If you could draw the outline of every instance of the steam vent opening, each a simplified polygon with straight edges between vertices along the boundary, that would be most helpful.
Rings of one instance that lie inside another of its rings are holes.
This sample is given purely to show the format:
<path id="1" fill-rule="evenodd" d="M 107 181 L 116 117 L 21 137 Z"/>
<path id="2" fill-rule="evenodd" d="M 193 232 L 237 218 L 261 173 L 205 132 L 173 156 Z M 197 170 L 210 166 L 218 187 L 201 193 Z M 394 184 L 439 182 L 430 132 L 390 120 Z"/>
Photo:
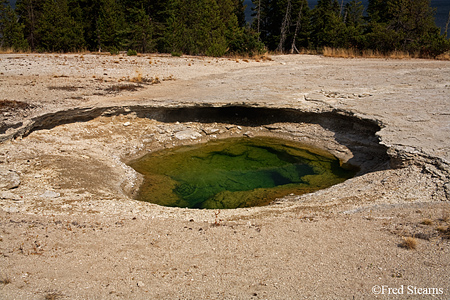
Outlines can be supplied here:
<path id="1" fill-rule="evenodd" d="M 258 138 L 233 138 L 211 141 L 205 144 L 182 146 L 150 153 L 130 164 L 135 170 L 144 175 L 144 182 L 140 189 L 138 199 L 165 206 L 212 209 L 228 209 L 267 205 L 275 199 L 292 193 L 298 195 L 311 192 L 331 186 L 354 176 L 357 171 L 353 168 L 345 168 L 340 165 L 340 161 L 332 155 L 309 148 L 304 145 L 275 138 L 260 137 Z"/>

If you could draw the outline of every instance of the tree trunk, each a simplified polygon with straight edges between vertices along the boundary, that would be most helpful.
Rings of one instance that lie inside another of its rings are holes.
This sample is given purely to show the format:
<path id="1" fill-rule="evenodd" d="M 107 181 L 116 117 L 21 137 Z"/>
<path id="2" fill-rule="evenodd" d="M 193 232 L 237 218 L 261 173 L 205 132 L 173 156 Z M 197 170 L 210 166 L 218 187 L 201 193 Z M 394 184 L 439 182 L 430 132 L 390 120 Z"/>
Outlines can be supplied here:
<path id="1" fill-rule="evenodd" d="M 448 28 L 450 24 L 450 10 L 449 13 L 448 19 L 445 26 L 445 36 L 447 36 L 448 30 Z"/>
<path id="2" fill-rule="evenodd" d="M 257 31 L 259 34 L 259 40 L 260 38 L 260 26 L 261 10 L 261 0 L 259 0 L 258 5 L 257 20 Z"/>
<path id="3" fill-rule="evenodd" d="M 30 20 L 30 35 L 29 39 L 31 50 L 34 51 L 35 49 L 35 30 L 36 24 L 35 15 L 33 5 L 33 1 L 30 1 L 30 3 L 27 9 Z"/>
<path id="4" fill-rule="evenodd" d="M 296 26 L 292 43 L 290 53 L 293 54 L 295 50 L 298 54 L 299 52 L 295 44 L 296 40 L 296 39 L 300 25 L 302 13 L 303 7 L 303 2 L 300 8 L 296 23 Z"/>
<path id="5" fill-rule="evenodd" d="M 276 51 L 283 52 L 284 48 L 284 46 L 283 46 L 286 39 L 286 33 L 287 29 L 289 26 L 290 20 L 291 0 L 288 0 L 285 17 L 284 17 L 281 29 L 280 41 Z"/>

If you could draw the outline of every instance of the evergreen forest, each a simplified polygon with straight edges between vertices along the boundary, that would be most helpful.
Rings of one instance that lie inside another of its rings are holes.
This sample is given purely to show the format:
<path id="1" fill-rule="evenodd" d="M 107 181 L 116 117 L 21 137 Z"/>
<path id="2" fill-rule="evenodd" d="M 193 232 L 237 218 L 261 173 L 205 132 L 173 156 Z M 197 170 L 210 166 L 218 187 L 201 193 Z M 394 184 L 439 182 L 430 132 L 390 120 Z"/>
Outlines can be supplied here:
<path id="1" fill-rule="evenodd" d="M 355 51 L 372 50 L 384 53 L 399 51 L 418 54 L 423 57 L 434 57 L 450 50 L 450 42 L 445 31 L 442 35 L 434 20 L 434 10 L 430 5 L 430 0 L 370 0 L 366 8 L 359 0 L 352 0 L 344 5 L 342 0 L 319 0 L 317 6 L 310 10 L 307 0 L 253 0 L 253 20 L 251 24 L 246 23 L 243 0 L 18 0 L 14 10 L 7 0 L 0 0 L 0 48 L 19 51 L 54 52 L 99 51 L 115 53 L 126 51 L 145 53 L 162 53 L 217 56 L 232 54 L 250 56 L 263 53 L 268 50 L 286 53 L 297 53 L 305 49 L 319 51 L 325 47 L 351 49 Z"/>

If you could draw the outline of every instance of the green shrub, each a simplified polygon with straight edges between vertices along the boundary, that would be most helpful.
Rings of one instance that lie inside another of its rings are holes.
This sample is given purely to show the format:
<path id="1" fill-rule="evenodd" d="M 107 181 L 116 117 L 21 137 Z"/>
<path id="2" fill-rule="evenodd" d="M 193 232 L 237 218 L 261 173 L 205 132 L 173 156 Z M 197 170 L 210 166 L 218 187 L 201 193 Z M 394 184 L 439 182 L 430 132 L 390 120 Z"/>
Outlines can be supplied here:
<path id="1" fill-rule="evenodd" d="M 115 47 L 114 46 L 109 48 L 109 53 L 110 51 L 111 55 L 117 55 L 119 54 L 119 50 Z"/>
<path id="2" fill-rule="evenodd" d="M 127 55 L 130 56 L 136 56 L 137 54 L 138 53 L 134 50 L 130 49 L 127 51 Z"/>
<path id="3" fill-rule="evenodd" d="M 177 57 L 181 57 L 182 56 L 182 52 L 180 51 L 175 51 L 177 50 L 171 52 L 171 54 L 172 56 Z"/>

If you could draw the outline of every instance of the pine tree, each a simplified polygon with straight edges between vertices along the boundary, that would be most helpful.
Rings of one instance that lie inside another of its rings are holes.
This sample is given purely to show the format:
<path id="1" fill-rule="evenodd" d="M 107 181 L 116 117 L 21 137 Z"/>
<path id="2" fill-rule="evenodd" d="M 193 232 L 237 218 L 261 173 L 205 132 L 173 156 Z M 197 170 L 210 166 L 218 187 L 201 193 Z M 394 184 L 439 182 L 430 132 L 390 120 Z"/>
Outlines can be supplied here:
<path id="1" fill-rule="evenodd" d="M 256 19 L 252 24 L 253 28 L 259 32 L 261 39 L 270 50 L 276 50 L 282 52 L 287 49 L 291 49 L 308 46 L 309 16 L 309 8 L 306 0 L 281 0 L 277 1 L 259 0 L 252 0 L 255 5 Z M 294 48 L 292 44 L 294 40 Z"/>
<path id="2" fill-rule="evenodd" d="M 364 46 L 364 36 L 366 24 L 364 17 L 364 7 L 361 1 L 357 0 L 352 0 L 345 5 L 344 14 L 343 18 L 346 27 L 343 42 L 343 47 L 347 48 L 362 49 Z"/>
<path id="3" fill-rule="evenodd" d="M 254 16 L 256 20 L 252 24 L 253 27 L 260 36 L 261 40 L 267 44 L 268 37 L 270 36 L 273 19 L 270 12 L 272 9 L 273 1 L 267 0 L 252 0 L 253 4 L 255 5 L 254 10 L 255 11 Z"/>
<path id="4" fill-rule="evenodd" d="M 335 48 L 344 47 L 345 41 L 343 38 L 345 35 L 345 25 L 341 16 L 341 11 L 340 6 L 337 0 L 319 0 L 318 3 L 312 12 L 311 25 L 312 23 L 312 41 L 315 48 L 331 47 Z"/>
<path id="5" fill-rule="evenodd" d="M 165 38 L 169 52 L 180 54 L 180 53 L 191 54 L 204 54 L 214 56 L 222 56 L 227 50 L 230 39 L 238 29 L 238 19 L 235 14 L 236 8 L 234 0 L 203 0 L 199 1 L 193 0 L 171 0 Z"/>
<path id="6" fill-rule="evenodd" d="M 448 50 L 450 46 L 450 41 L 440 34 L 440 30 L 436 25 L 434 19 L 434 11 L 430 5 L 430 0 L 371 0 L 369 3 L 369 22 L 368 31 L 366 35 L 367 39 L 367 43 L 366 47 L 378 50 L 385 53 L 396 50 L 408 52 L 418 52 L 424 55 L 435 56 Z"/>
<path id="7" fill-rule="evenodd" d="M 238 25 L 238 26 L 243 28 L 244 27 L 246 26 L 246 22 L 245 11 L 246 6 L 244 4 L 244 0 L 233 0 L 234 2 L 234 10 L 233 14 L 237 17 Z"/>
<path id="8" fill-rule="evenodd" d="M 42 11 L 43 4 L 43 0 L 18 0 L 16 3 L 16 11 L 19 17 L 19 23 L 24 26 L 24 35 L 32 51 L 35 51 L 37 46 L 38 41 L 37 24 Z"/>
<path id="9" fill-rule="evenodd" d="M 300 6 L 295 23 L 295 27 L 294 32 L 292 39 L 291 47 L 290 52 L 291 54 L 295 52 L 299 53 L 299 47 L 308 48 L 309 28 L 309 20 L 310 16 L 309 12 L 310 12 L 307 1 L 303 1 Z"/>
<path id="10" fill-rule="evenodd" d="M 125 43 L 126 25 L 124 16 L 123 9 L 120 5 L 116 0 L 102 0 L 98 19 L 96 25 L 97 39 L 98 47 L 100 51 L 108 51 L 115 53 L 124 48 Z"/>
<path id="11" fill-rule="evenodd" d="M 27 48 L 27 44 L 24 38 L 23 31 L 24 27 L 22 24 L 18 23 L 18 19 L 14 11 L 10 5 L 7 0 L 2 0 L 0 3 L 0 48 L 11 48 L 17 50 L 22 50 Z"/>
<path id="12" fill-rule="evenodd" d="M 74 19 L 70 16 L 68 6 L 67 0 L 44 0 L 43 9 L 36 28 L 39 37 L 38 46 L 41 50 L 48 51 L 61 51 L 66 52 L 71 51 L 75 51 L 84 47 L 84 42 L 83 31 L 81 25 L 77 24 Z"/>
<path id="13" fill-rule="evenodd" d="M 140 8 L 127 8 L 127 17 L 129 18 L 128 25 L 126 32 L 127 40 L 127 47 L 130 49 L 136 50 L 142 53 L 145 53 L 153 49 L 153 43 L 152 38 L 153 32 L 153 28 L 150 16 L 146 12 L 142 4 Z"/>

